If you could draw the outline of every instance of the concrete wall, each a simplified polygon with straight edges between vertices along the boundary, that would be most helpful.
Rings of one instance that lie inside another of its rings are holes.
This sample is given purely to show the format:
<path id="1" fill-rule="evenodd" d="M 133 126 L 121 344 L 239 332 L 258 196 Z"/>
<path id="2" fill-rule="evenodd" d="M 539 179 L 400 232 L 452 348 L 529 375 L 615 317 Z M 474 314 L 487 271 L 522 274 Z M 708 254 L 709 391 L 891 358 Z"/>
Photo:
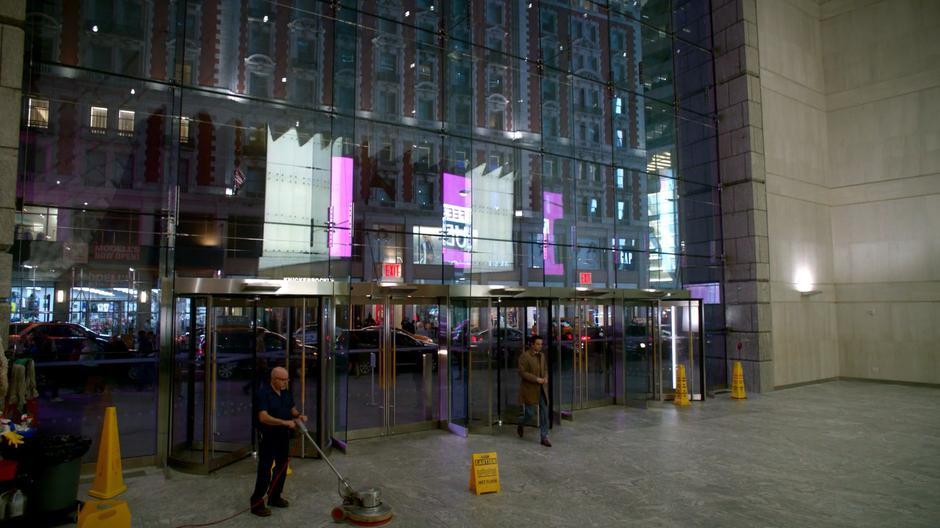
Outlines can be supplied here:
<path id="1" fill-rule="evenodd" d="M 828 181 L 829 177 L 827 120 L 823 63 L 823 41 L 820 25 L 820 6 L 813 0 L 757 0 L 760 61 L 760 84 L 763 112 L 770 264 L 771 301 L 773 322 L 774 382 L 778 386 L 839 376 L 836 294 L 833 266 L 833 235 L 830 225 Z M 808 281 L 810 289 L 822 292 L 806 297 L 796 290 L 796 282 Z"/>
<path id="2" fill-rule="evenodd" d="M 21 87 L 23 75 L 25 0 L 1 0 L 0 5 L 0 116 L 4 117 L 0 122 L 0 300 L 0 328 L 6 329 L 9 324 L 12 269 L 12 257 L 8 250 L 12 247 L 15 221 L 15 200 L 19 144 L 19 122 L 22 94 Z M 7 348 L 8 333 L 5 329 L 0 334 L 0 353 Z M 1 402 L 6 394 L 0 394 Z"/>
<path id="3" fill-rule="evenodd" d="M 829 176 L 834 273 L 836 286 L 841 376 L 940 383 L 940 3 L 935 0 L 885 0 L 881 1 L 831 1 L 821 3 L 820 27 L 824 38 L 823 64 L 828 122 Z"/>
<path id="4" fill-rule="evenodd" d="M 839 376 L 940 383 L 940 216 L 940 3 L 932 0 L 757 0 L 761 91 L 766 164 L 775 386 Z M 806 297 L 795 290 L 802 277 L 818 293 Z"/>

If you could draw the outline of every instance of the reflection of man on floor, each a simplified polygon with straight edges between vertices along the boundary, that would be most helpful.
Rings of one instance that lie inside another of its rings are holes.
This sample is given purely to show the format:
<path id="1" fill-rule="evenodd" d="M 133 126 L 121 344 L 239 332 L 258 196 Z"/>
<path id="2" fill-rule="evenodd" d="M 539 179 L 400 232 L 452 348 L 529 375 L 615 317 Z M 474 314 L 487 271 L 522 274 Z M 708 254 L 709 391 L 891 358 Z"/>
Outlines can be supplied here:
<path id="1" fill-rule="evenodd" d="M 256 515 L 265 517 L 271 515 L 271 510 L 264 505 L 264 495 L 268 496 L 267 506 L 286 508 L 290 503 L 281 496 L 283 489 L 288 460 L 291 432 L 296 426 L 295 417 L 304 421 L 308 419 L 295 408 L 293 396 L 288 388 L 288 371 L 281 367 L 277 367 L 271 370 L 270 384 L 263 385 L 257 395 L 258 428 L 261 437 L 259 446 L 257 478 L 254 491 L 251 497 L 251 512 Z M 275 465 L 272 472 L 272 461 Z M 271 482 L 272 474 L 275 479 Z"/>

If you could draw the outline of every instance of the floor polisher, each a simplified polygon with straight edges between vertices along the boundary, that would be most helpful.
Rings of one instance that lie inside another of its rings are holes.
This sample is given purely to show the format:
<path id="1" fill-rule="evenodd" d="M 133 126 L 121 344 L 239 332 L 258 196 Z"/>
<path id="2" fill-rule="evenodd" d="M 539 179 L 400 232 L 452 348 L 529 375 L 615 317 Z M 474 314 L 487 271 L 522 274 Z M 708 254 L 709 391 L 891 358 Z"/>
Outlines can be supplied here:
<path id="1" fill-rule="evenodd" d="M 299 429 L 313 445 L 322 458 L 329 466 L 338 478 L 338 492 L 343 501 L 342 505 L 332 508 L 331 515 L 334 521 L 339 522 L 344 521 L 356 526 L 380 526 L 392 521 L 392 509 L 387 505 L 381 502 L 381 491 L 376 488 L 368 488 L 357 491 L 353 489 L 349 483 L 338 471 L 314 440 L 303 422 L 298 419 L 296 423 Z"/>

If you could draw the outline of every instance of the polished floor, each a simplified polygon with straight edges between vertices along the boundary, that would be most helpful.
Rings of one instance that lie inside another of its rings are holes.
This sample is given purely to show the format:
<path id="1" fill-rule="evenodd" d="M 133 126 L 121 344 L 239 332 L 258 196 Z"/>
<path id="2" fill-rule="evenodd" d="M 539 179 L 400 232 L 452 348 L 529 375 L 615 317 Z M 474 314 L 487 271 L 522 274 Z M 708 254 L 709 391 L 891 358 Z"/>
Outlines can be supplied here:
<path id="1" fill-rule="evenodd" d="M 537 445 L 537 430 L 530 428 L 522 441 L 509 426 L 495 435 L 474 435 L 467 439 L 438 431 L 352 442 L 349 454 L 335 454 L 334 462 L 355 487 L 378 486 L 397 515 L 390 526 L 641 526 L 645 527 L 778 526 L 940 526 L 940 389 L 873 383 L 841 381 L 783 390 L 737 402 L 721 397 L 680 410 L 669 405 L 642 410 L 612 407 L 583 411 L 551 432 L 552 449 Z M 250 458 L 205 478 L 157 470 L 126 479 L 134 526 L 172 527 L 221 519 L 247 506 L 256 464 Z M 264 520 L 244 513 L 220 526 L 333 526 L 328 513 L 337 500 L 335 479 L 321 460 L 294 460 L 285 495 L 293 504 Z M 502 490 L 499 494 L 475 496 L 468 492 L 468 471 L 471 452 L 497 452 Z"/>

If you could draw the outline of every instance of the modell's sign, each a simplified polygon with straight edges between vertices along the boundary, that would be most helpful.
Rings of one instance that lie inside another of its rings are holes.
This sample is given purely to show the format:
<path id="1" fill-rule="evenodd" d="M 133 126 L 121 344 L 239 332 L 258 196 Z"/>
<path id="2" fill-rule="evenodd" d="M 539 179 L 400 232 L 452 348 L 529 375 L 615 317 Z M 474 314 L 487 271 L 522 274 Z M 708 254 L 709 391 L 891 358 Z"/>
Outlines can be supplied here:
<path id="1" fill-rule="evenodd" d="M 136 261 L 140 259 L 140 246 L 114 245 L 93 245 L 93 258 L 97 260 L 132 261 Z"/>

